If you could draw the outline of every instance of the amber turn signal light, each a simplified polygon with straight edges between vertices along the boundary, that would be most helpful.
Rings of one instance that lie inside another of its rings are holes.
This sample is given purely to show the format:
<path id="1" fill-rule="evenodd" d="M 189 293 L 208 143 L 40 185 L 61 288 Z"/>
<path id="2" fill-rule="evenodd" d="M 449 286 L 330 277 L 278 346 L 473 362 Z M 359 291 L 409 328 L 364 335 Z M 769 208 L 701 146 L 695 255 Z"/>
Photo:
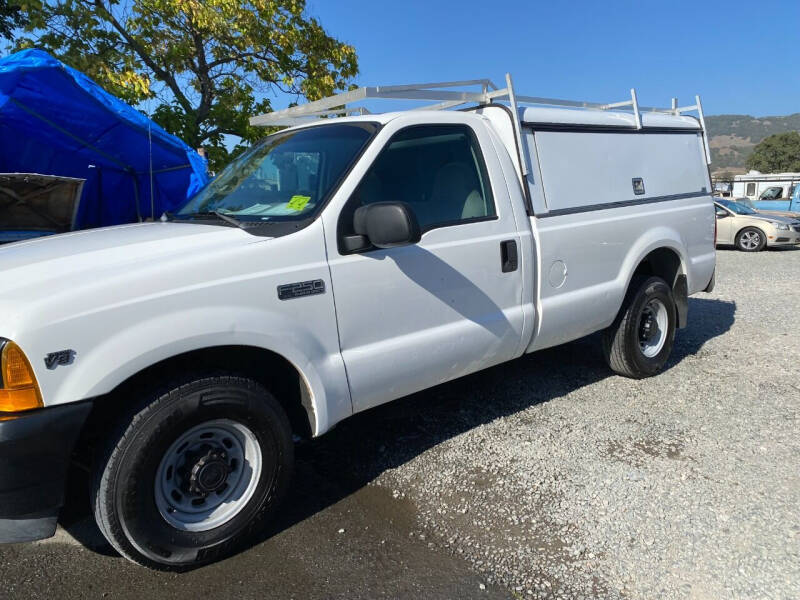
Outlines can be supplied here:
<path id="1" fill-rule="evenodd" d="M 3 346 L 0 358 L 0 412 L 16 412 L 34 409 L 44 406 L 34 372 L 26 356 L 14 342 L 9 341 Z"/>

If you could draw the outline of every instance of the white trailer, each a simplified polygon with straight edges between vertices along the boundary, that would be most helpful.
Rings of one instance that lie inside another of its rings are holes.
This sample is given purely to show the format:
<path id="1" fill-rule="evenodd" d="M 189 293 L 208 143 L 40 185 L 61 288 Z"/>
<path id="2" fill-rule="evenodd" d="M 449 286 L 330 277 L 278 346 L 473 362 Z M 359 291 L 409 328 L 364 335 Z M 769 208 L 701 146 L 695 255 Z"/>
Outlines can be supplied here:
<path id="1" fill-rule="evenodd" d="M 800 173 L 795 172 L 768 174 L 764 174 L 758 171 L 750 171 L 748 174 L 734 176 L 732 198 L 740 198 L 745 197 L 753 201 L 766 200 L 764 201 L 783 200 L 791 198 L 795 188 L 800 181 Z"/>

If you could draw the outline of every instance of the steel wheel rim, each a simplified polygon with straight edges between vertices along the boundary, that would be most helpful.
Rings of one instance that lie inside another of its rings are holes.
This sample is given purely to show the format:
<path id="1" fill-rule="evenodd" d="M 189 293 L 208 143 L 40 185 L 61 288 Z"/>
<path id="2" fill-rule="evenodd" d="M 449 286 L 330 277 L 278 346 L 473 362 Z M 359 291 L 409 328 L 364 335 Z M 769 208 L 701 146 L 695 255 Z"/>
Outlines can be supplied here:
<path id="1" fill-rule="evenodd" d="M 743 248 L 750 250 L 755 249 L 759 244 L 761 240 L 761 237 L 759 233 L 752 231 L 747 231 L 742 234 L 740 242 Z"/>
<path id="2" fill-rule="evenodd" d="M 254 433 L 245 425 L 229 419 L 218 419 L 199 424 L 180 435 L 170 446 L 162 458 L 156 473 L 154 495 L 157 508 L 167 523 L 182 531 L 197 532 L 207 531 L 230 522 L 252 499 L 261 475 L 263 459 L 260 445 Z M 229 469 L 220 484 L 219 477 L 225 469 Z"/>
<path id="3" fill-rule="evenodd" d="M 669 319 L 666 305 L 660 299 L 654 298 L 648 301 L 643 308 L 640 314 L 638 325 L 638 340 L 640 349 L 645 357 L 652 358 L 658 355 L 665 345 L 667 337 Z"/>

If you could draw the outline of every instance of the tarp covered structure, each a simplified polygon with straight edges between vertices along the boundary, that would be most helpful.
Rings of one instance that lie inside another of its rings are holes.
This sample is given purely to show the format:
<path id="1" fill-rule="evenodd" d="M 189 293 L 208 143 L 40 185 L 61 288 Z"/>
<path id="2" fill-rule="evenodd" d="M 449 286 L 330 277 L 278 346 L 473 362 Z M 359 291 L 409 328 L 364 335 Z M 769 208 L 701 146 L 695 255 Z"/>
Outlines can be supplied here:
<path id="1" fill-rule="evenodd" d="M 160 216 L 165 211 L 173 211 L 208 182 L 205 159 L 182 141 L 164 130 L 135 109 L 105 91 L 92 80 L 42 51 L 30 49 L 0 59 L 0 173 L 32 172 L 86 179 L 75 223 L 76 229 L 126 223 Z"/>

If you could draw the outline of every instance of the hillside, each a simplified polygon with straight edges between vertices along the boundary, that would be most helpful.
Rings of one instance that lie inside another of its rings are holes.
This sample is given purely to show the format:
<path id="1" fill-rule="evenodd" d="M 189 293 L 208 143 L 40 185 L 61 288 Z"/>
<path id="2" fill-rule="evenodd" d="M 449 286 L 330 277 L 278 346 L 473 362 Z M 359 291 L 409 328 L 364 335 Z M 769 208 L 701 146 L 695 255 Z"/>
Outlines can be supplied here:
<path id="1" fill-rule="evenodd" d="M 755 145 L 769 135 L 795 130 L 800 131 L 800 112 L 791 115 L 762 117 L 758 118 L 747 115 L 719 115 L 706 117 L 706 121 L 712 154 L 712 170 L 715 175 L 726 171 L 730 173 L 745 173 L 744 161 Z"/>

